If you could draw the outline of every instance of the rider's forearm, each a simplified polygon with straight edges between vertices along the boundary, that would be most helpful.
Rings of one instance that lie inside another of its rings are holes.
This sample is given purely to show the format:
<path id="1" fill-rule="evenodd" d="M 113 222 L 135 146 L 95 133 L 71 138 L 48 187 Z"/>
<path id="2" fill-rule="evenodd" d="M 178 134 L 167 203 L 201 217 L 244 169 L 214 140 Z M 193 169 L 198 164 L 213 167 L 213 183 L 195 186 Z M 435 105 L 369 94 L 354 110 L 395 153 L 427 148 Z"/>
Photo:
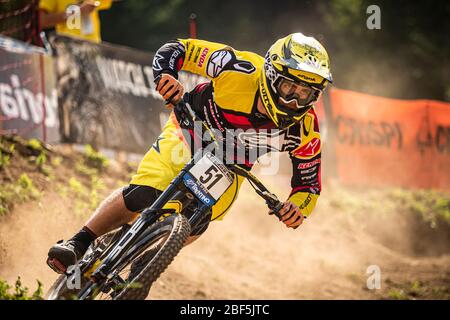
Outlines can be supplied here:
<path id="1" fill-rule="evenodd" d="M 307 216 L 311 214 L 316 204 L 317 199 L 322 189 L 321 182 L 321 154 L 319 150 L 314 157 L 307 159 L 298 158 L 291 155 L 291 159 L 293 167 L 293 175 L 291 181 L 292 190 L 289 199 L 297 205 L 305 216 Z"/>
<path id="2" fill-rule="evenodd" d="M 182 43 L 178 41 L 173 41 L 165 44 L 160 48 L 158 50 L 153 60 L 153 73 L 155 79 L 163 73 L 167 73 L 173 76 L 178 80 L 178 73 L 182 67 L 185 55 L 185 49 Z"/>
<path id="3" fill-rule="evenodd" d="M 157 52 L 153 61 L 153 70 L 155 78 L 162 73 L 168 73 L 177 78 L 179 70 L 184 70 L 211 79 L 219 77 L 223 70 L 227 69 L 227 64 L 232 64 L 236 62 L 236 54 L 239 52 L 224 44 L 195 39 L 177 39 L 179 40 L 169 42 L 163 45 Z M 210 59 L 216 60 L 210 65 Z M 222 56 L 226 58 L 221 59 Z"/>
<path id="4" fill-rule="evenodd" d="M 290 202 L 291 201 L 299 207 L 301 213 L 305 216 L 309 216 L 313 211 L 316 205 L 317 200 L 319 196 L 319 194 L 315 194 L 306 192 L 299 192 L 292 194 L 289 198 Z"/>

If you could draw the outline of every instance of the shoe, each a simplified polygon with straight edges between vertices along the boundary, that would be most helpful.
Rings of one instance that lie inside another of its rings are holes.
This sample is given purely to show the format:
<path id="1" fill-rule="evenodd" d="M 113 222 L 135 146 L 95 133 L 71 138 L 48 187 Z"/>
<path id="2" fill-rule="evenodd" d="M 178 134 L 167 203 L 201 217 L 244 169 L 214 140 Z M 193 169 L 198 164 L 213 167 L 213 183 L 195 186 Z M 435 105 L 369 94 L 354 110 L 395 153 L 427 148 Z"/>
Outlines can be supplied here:
<path id="1" fill-rule="evenodd" d="M 86 251 L 81 243 L 77 241 L 73 240 L 69 240 L 65 242 L 62 239 L 49 249 L 47 263 L 56 273 L 62 274 L 66 272 L 68 267 L 76 264 L 83 256 Z"/>

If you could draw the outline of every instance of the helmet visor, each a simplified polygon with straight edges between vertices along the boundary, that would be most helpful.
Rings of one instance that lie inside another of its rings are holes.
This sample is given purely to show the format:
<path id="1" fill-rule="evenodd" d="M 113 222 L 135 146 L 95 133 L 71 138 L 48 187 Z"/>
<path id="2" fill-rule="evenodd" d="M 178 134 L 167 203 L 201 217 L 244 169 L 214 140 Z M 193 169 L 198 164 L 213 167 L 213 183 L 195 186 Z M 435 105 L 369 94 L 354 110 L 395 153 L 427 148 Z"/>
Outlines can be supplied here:
<path id="1" fill-rule="evenodd" d="M 318 99 L 321 91 L 307 84 L 294 82 L 285 78 L 281 78 L 278 82 L 277 86 L 277 90 L 281 101 L 280 102 L 288 108 L 294 110 L 301 109 L 308 106 Z"/>

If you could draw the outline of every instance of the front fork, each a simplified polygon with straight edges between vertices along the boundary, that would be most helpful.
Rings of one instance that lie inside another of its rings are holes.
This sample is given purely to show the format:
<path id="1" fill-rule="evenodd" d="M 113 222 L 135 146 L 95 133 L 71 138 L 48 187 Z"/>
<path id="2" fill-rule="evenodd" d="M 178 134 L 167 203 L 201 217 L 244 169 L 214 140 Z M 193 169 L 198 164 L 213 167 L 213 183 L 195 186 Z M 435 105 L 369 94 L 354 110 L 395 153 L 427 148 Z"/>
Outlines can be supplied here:
<path id="1" fill-rule="evenodd" d="M 164 205 L 173 198 L 174 194 L 181 189 L 180 186 L 184 186 L 183 178 L 185 174 L 195 164 L 196 155 L 191 160 L 171 182 L 169 185 L 153 204 L 142 212 L 139 218 L 135 221 L 131 227 L 114 246 L 101 264 L 91 275 L 91 281 L 95 284 L 101 284 L 115 267 L 119 264 L 124 253 L 128 251 L 140 236 L 147 228 L 158 220 L 167 210 L 163 209 Z M 210 208 L 203 204 L 197 208 L 188 220 L 192 227 L 194 227 L 201 221 L 203 214 Z M 92 288 L 81 292 L 79 298 L 83 299 L 88 298 L 92 291 Z"/>

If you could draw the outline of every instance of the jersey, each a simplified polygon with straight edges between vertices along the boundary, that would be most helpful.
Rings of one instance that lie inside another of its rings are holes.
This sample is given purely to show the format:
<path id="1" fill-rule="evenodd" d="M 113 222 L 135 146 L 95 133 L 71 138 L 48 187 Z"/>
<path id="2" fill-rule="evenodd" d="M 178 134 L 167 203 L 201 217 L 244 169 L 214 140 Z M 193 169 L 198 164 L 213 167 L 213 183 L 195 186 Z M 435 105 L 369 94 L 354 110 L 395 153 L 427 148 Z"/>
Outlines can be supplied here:
<path id="1" fill-rule="evenodd" d="M 189 93 L 189 100 L 193 108 L 202 120 L 206 121 L 210 127 L 225 135 L 229 129 L 235 133 L 234 143 L 244 148 L 246 153 L 233 155 L 250 170 L 256 159 L 249 157 L 256 148 L 258 157 L 269 152 L 287 152 L 292 162 L 293 173 L 291 181 L 291 191 L 289 199 L 297 205 L 305 216 L 311 215 L 321 190 L 321 142 L 317 115 L 313 108 L 303 117 L 301 121 L 284 130 L 277 129 L 272 120 L 257 110 L 257 103 L 260 98 L 258 86 L 264 62 L 264 58 L 253 52 L 236 50 L 224 44 L 217 43 L 194 39 L 181 39 L 164 44 L 156 53 L 153 62 L 153 69 L 155 80 L 163 73 L 167 73 L 177 78 L 180 70 L 191 72 L 208 78 L 210 82 L 199 85 Z"/>

